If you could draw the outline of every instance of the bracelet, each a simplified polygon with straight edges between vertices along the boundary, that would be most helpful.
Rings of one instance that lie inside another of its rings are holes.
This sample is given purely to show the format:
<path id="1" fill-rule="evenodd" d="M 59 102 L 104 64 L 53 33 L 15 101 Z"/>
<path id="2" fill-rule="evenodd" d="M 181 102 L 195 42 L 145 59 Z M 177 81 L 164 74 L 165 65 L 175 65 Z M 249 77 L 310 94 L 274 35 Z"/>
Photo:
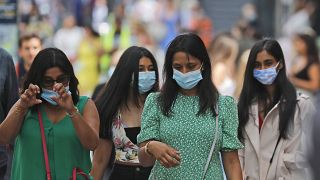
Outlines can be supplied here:
<path id="1" fill-rule="evenodd" d="M 79 114 L 79 111 L 77 107 L 75 106 L 73 107 L 77 110 L 73 113 L 68 113 L 67 111 L 67 115 L 71 118 L 72 118 L 77 114 Z"/>
<path id="2" fill-rule="evenodd" d="M 144 147 L 146 148 L 144 150 L 146 154 L 148 154 L 150 156 L 154 156 L 149 152 L 148 147 L 149 143 L 153 141 L 150 141 L 148 142 L 147 143 Z"/>

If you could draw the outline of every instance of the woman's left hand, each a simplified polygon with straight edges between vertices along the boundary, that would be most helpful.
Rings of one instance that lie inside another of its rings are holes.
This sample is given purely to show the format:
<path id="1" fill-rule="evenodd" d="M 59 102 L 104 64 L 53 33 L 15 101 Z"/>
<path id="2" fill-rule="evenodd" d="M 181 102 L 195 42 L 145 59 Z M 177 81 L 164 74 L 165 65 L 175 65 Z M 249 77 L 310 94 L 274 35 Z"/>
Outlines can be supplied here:
<path id="1" fill-rule="evenodd" d="M 71 94 L 69 94 L 65 87 L 64 87 L 62 83 L 56 83 L 53 87 L 53 91 L 57 92 L 59 95 L 59 97 L 52 97 L 52 98 L 58 105 L 64 109 L 65 109 L 65 111 L 69 113 L 74 110 L 74 105 Z"/>
<path id="2" fill-rule="evenodd" d="M 148 148 L 150 152 L 154 157 L 157 161 L 158 160 L 161 165 L 167 168 L 175 167 L 179 165 L 180 165 L 181 158 L 180 157 L 180 152 L 167 144 L 164 143 L 159 141 L 151 141 L 148 146 L 150 148 Z"/>

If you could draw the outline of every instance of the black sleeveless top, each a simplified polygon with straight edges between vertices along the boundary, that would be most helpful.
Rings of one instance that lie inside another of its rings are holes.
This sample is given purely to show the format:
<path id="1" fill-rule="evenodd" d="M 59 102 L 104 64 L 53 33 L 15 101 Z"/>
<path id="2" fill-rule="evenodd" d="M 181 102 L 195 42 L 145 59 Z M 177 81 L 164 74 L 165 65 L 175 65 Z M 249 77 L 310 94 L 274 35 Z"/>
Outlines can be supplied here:
<path id="1" fill-rule="evenodd" d="M 139 133 L 141 128 L 139 127 L 132 127 L 128 128 L 124 128 L 125 132 L 126 132 L 126 136 L 129 138 L 132 143 L 137 144 L 137 136 Z"/>
<path id="2" fill-rule="evenodd" d="M 310 63 L 308 63 L 304 68 L 294 75 L 295 77 L 303 80 L 310 80 L 309 73 L 308 75 L 308 71 L 310 67 L 310 66 L 314 64 L 314 62 Z"/>

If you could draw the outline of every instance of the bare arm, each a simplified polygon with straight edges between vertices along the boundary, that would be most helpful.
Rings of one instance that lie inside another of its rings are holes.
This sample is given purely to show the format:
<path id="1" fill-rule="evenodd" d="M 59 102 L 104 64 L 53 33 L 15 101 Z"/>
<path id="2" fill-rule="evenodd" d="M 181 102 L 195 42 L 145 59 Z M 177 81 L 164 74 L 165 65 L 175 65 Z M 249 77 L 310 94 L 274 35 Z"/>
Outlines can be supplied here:
<path id="1" fill-rule="evenodd" d="M 238 157 L 238 153 L 236 149 L 235 151 L 229 151 L 231 152 L 223 151 L 222 154 L 222 158 L 224 167 L 226 174 L 228 180 L 241 180 L 243 179 L 242 174 L 241 168 L 240 166 L 240 162 Z"/>
<path id="2" fill-rule="evenodd" d="M 79 113 L 74 105 L 72 98 L 72 96 L 68 93 L 67 92 L 64 86 L 60 83 L 56 83 L 53 88 L 53 90 L 59 94 L 59 97 L 52 97 L 53 100 L 57 102 L 58 105 L 64 109 L 67 113 L 71 114 L 70 116 L 77 134 L 81 143 L 86 149 L 93 150 L 98 146 L 99 140 L 99 124 L 100 124 L 98 112 L 94 103 L 91 99 L 89 99 L 85 106 L 83 112 L 83 116 Z"/>
<path id="3" fill-rule="evenodd" d="M 109 162 L 111 156 L 112 148 L 112 141 L 110 140 L 100 138 L 98 147 L 96 149 L 94 152 L 93 157 L 93 167 L 90 173 L 94 178 L 96 180 L 102 180 L 105 170 Z"/>
<path id="4" fill-rule="evenodd" d="M 90 150 L 94 150 L 98 145 L 99 141 L 99 124 L 100 124 L 99 120 L 99 116 L 95 105 L 91 99 L 89 99 L 84 108 L 83 115 L 82 117 L 79 113 L 77 113 L 71 117 L 74 127 L 82 145 L 86 148 Z"/>
<path id="5" fill-rule="evenodd" d="M 38 86 L 31 84 L 30 84 L 28 89 L 26 89 L 24 93 L 23 93 L 18 101 L 13 105 L 4 121 L 0 124 L 0 144 L 7 144 L 11 142 L 18 134 L 20 130 L 23 123 L 24 118 L 29 108 L 34 105 L 42 102 L 41 100 L 36 98 L 36 94 L 40 93 L 40 90 Z"/>
<path id="6" fill-rule="evenodd" d="M 3 122 L 0 126 L 0 144 L 7 144 L 11 142 L 16 137 L 19 132 L 21 128 L 22 122 L 23 124 L 24 117 L 28 109 L 24 108 L 20 105 L 20 100 L 18 100 L 10 110 L 7 116 Z"/>
<path id="7" fill-rule="evenodd" d="M 140 144 L 140 149 L 138 153 L 139 162 L 140 162 L 142 166 L 147 167 L 153 166 L 156 160 L 151 154 L 146 153 L 146 148 L 145 146 L 149 141 L 145 142 Z M 149 149 L 151 147 L 149 146 L 151 142 L 150 142 L 148 146 Z"/>
<path id="8" fill-rule="evenodd" d="M 169 168 L 178 166 L 180 163 L 180 155 L 179 151 L 178 151 L 166 144 L 159 141 L 151 141 L 148 145 L 148 150 L 149 154 L 145 152 L 146 145 L 144 145 L 150 141 L 148 141 L 143 143 L 140 145 L 141 148 L 138 155 L 140 163 L 144 166 L 146 167 L 151 166 L 154 164 L 155 160 L 158 160 L 163 167 Z"/>
<path id="9" fill-rule="evenodd" d="M 242 173 L 245 178 L 246 174 L 246 173 L 244 169 L 245 168 L 244 157 L 245 149 L 243 148 L 244 149 L 239 149 L 238 152 L 239 159 Z"/>

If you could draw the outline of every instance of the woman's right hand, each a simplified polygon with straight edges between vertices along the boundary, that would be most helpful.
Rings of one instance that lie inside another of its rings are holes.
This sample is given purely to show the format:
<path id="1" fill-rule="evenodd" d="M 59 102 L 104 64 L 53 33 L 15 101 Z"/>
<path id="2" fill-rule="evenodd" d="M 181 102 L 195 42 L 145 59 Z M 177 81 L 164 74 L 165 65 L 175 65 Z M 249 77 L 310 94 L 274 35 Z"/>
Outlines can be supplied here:
<path id="1" fill-rule="evenodd" d="M 153 141 L 148 144 L 148 151 L 154 156 L 156 160 L 158 160 L 161 165 L 167 168 L 175 167 L 179 165 L 180 163 L 181 158 L 180 157 L 180 152 L 177 150 L 164 143 L 157 141 Z"/>
<path id="2" fill-rule="evenodd" d="M 38 99 L 37 99 L 36 95 L 40 93 L 40 88 L 36 85 L 30 84 L 28 88 L 28 89 L 25 90 L 23 94 L 21 94 L 20 99 L 20 107 L 27 109 L 30 107 L 32 107 L 34 105 L 42 103 L 42 100 Z"/>

